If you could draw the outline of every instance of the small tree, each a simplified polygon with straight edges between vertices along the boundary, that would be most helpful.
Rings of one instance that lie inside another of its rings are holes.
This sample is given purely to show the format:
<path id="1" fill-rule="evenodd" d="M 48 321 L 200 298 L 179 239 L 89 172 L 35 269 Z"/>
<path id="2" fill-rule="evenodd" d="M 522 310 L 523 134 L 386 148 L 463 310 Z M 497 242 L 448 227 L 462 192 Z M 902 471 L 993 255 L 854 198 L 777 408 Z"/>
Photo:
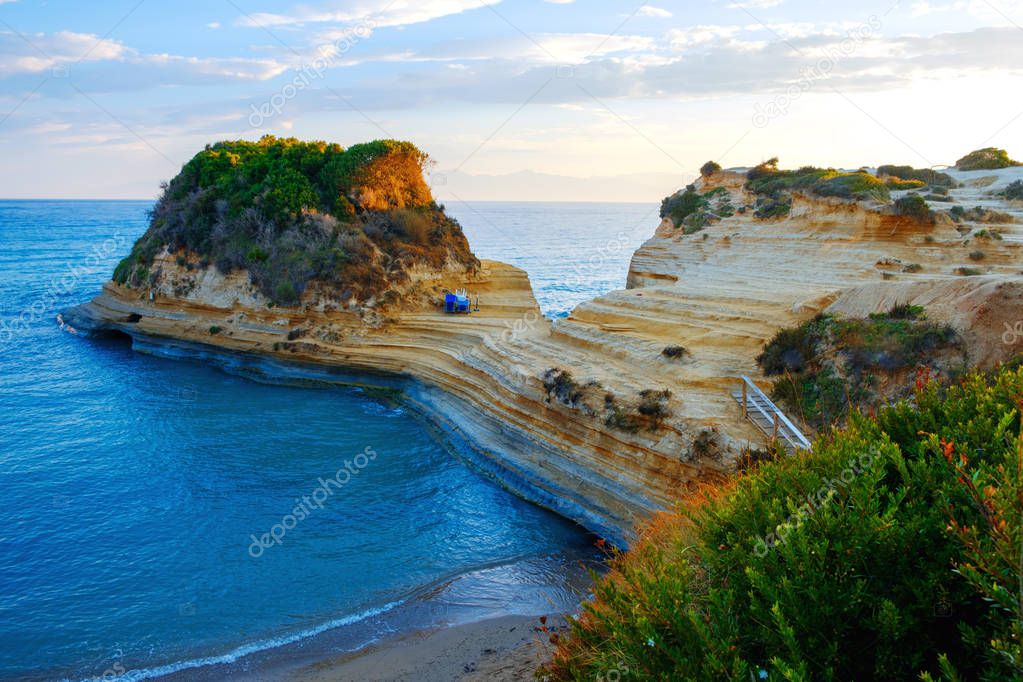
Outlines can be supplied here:
<path id="1" fill-rule="evenodd" d="M 990 147 L 971 152 L 957 161 L 956 168 L 962 171 L 999 169 L 1021 165 L 1019 162 L 1011 159 L 1006 151 L 998 148 Z"/>
<path id="2" fill-rule="evenodd" d="M 701 167 L 700 172 L 703 177 L 708 177 L 722 170 L 722 167 L 715 161 L 711 160 L 706 163 Z"/>

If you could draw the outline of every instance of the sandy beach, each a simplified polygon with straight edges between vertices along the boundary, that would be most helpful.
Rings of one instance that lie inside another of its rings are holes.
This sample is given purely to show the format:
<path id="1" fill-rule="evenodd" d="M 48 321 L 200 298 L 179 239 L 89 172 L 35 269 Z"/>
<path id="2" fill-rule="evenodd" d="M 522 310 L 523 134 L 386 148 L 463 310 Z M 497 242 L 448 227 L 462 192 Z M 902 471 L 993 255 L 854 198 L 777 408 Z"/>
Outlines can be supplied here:
<path id="1" fill-rule="evenodd" d="M 297 671 L 289 679 L 293 682 L 391 681 L 448 682 L 453 680 L 497 682 L 532 679 L 539 664 L 546 660 L 549 635 L 543 632 L 538 617 L 507 616 L 448 628 L 408 634 L 384 641 L 360 651 L 317 663 Z M 548 619 L 547 626 L 551 632 L 563 633 L 567 628 L 564 619 L 559 616 Z"/>

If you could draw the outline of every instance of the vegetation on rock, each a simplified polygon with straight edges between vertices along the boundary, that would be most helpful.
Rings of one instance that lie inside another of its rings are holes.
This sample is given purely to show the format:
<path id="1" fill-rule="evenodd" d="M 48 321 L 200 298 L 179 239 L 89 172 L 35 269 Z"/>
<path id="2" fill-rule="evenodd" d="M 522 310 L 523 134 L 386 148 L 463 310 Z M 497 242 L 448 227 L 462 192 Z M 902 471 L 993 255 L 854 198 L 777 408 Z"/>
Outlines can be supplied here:
<path id="1" fill-rule="evenodd" d="M 815 429 L 842 422 L 853 408 L 874 408 L 885 402 L 904 397 L 911 392 L 914 379 L 912 372 L 926 371 L 935 376 L 952 376 L 961 371 L 964 359 L 962 343 L 952 328 L 927 321 L 923 309 L 917 306 L 899 305 L 882 314 L 876 314 L 864 319 L 845 319 L 824 313 L 798 327 L 780 330 L 757 359 L 766 376 L 777 376 L 771 397 L 800 416 Z"/>
<path id="2" fill-rule="evenodd" d="M 956 162 L 956 168 L 961 171 L 982 170 L 995 170 L 1015 166 L 1023 165 L 1011 159 L 1005 150 L 991 147 L 971 152 Z"/>
<path id="3" fill-rule="evenodd" d="M 747 189 L 757 195 L 774 197 L 787 192 L 799 191 L 818 196 L 835 197 L 853 200 L 868 200 L 887 201 L 890 196 L 888 189 L 884 182 L 869 173 L 861 171 L 850 173 L 807 166 L 796 170 L 778 170 L 778 159 L 774 158 L 750 170 L 747 174 Z"/>
<path id="4" fill-rule="evenodd" d="M 662 351 L 662 355 L 667 358 L 672 359 L 681 359 L 691 354 L 684 346 L 677 345 L 666 346 Z"/>
<path id="5" fill-rule="evenodd" d="M 702 176 L 707 177 L 721 171 L 722 167 L 717 162 L 713 161 L 709 161 L 702 166 L 700 170 Z"/>
<path id="6" fill-rule="evenodd" d="M 407 279 L 407 269 L 417 265 L 440 267 L 450 264 L 470 270 L 479 266 L 458 224 L 435 203 L 421 173 L 429 157 L 410 143 L 384 139 L 343 149 L 337 144 L 265 137 L 257 142 L 235 141 L 212 144 L 191 159 L 168 185 L 153 210 L 149 229 L 115 271 L 115 281 L 133 286 L 147 286 L 160 274 L 153 270 L 154 259 L 163 249 L 197 256 L 203 268 L 212 263 L 222 273 L 245 269 L 254 285 L 269 299 L 279 304 L 297 304 L 309 283 L 316 281 L 344 301 L 354 299 L 364 301 Z"/>
<path id="7" fill-rule="evenodd" d="M 1023 200 L 1023 180 L 1016 180 L 1008 185 L 1002 193 L 1003 197 L 1009 200 Z"/>
<path id="8" fill-rule="evenodd" d="M 894 202 L 894 211 L 897 215 L 909 217 L 921 223 L 934 223 L 934 216 L 925 199 L 917 194 L 910 194 L 901 197 Z"/>
<path id="9" fill-rule="evenodd" d="M 1023 679 L 1023 440 L 1020 436 L 1020 407 L 1023 402 L 1023 370 L 1005 368 L 990 376 L 972 375 L 949 389 L 922 378 L 911 401 L 880 409 L 875 418 L 855 413 L 845 430 L 819 437 L 812 452 L 760 462 L 728 486 L 689 497 L 679 512 L 658 518 L 628 554 L 613 554 L 611 573 L 596 580 L 593 595 L 567 637 L 554 638 L 553 660 L 539 673 L 542 680 L 611 679 L 612 671 L 628 671 L 627 679 L 676 680 L 848 680 L 893 679 L 1002 681 Z"/>
<path id="10" fill-rule="evenodd" d="M 877 176 L 884 178 L 892 178 L 904 181 L 916 181 L 935 188 L 944 188 L 955 187 L 957 183 L 950 175 L 929 169 L 917 169 L 910 166 L 884 165 L 877 168 Z"/>

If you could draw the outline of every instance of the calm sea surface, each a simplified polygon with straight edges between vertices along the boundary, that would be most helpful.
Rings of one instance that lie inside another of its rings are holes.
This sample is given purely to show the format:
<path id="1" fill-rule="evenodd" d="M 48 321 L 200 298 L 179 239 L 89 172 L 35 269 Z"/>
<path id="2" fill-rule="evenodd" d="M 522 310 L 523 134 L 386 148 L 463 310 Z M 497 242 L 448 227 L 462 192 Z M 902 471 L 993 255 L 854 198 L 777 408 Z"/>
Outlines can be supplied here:
<path id="1" fill-rule="evenodd" d="M 135 353 L 125 342 L 81 340 L 59 330 L 53 319 L 59 309 L 91 298 L 145 227 L 147 202 L 0 201 L 0 679 L 142 678 L 242 659 L 243 655 L 301 642 L 322 632 L 371 621 L 387 632 L 384 615 L 456 576 L 475 575 L 476 583 L 460 599 L 503 608 L 519 600 L 512 593 L 547 570 L 588 555 L 591 538 L 577 527 L 508 493 L 442 449 L 412 414 L 353 389 L 318 389 L 258 384 L 194 362 L 176 361 Z M 630 254 L 657 223 L 655 207 L 646 205 L 473 203 L 447 206 L 462 223 L 477 254 L 526 268 L 545 313 L 558 317 L 586 298 L 623 286 Z M 279 544 L 252 545 L 292 514 Z M 324 488 L 322 481 L 335 476 L 348 460 L 350 473 Z M 302 503 L 307 511 L 299 520 L 293 510 Z"/>

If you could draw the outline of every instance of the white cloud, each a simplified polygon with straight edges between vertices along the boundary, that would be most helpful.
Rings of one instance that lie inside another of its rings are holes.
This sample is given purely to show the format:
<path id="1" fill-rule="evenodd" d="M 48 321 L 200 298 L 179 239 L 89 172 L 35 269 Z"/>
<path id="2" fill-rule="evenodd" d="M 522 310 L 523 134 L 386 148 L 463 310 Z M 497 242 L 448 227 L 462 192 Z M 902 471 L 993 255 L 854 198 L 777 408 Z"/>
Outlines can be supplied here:
<path id="1" fill-rule="evenodd" d="M 487 5 L 498 5 L 502 0 L 360 0 L 356 2 L 350 1 L 317 9 L 304 6 L 291 14 L 267 13 L 254 13 L 240 18 L 237 23 L 242 26 L 268 28 L 286 26 L 322 23 L 356 24 L 370 22 L 377 27 L 397 27 L 425 22 L 446 16 L 483 8 Z"/>
<path id="2" fill-rule="evenodd" d="M 783 4 L 784 0 L 743 0 L 745 1 L 733 2 L 726 6 L 730 9 L 766 9 L 776 7 Z"/>
<path id="3" fill-rule="evenodd" d="M 29 34 L 22 36 L 9 32 L 0 32 L 0 76 L 22 73 L 39 73 L 58 66 L 71 64 L 80 61 L 101 61 L 121 58 L 125 52 L 124 46 L 116 41 L 102 39 L 96 35 L 65 31 L 51 34 Z"/>
<path id="4" fill-rule="evenodd" d="M 637 15 L 641 16 L 663 18 L 669 18 L 673 16 L 672 12 L 665 9 L 648 5 L 644 5 L 639 10 Z"/>

